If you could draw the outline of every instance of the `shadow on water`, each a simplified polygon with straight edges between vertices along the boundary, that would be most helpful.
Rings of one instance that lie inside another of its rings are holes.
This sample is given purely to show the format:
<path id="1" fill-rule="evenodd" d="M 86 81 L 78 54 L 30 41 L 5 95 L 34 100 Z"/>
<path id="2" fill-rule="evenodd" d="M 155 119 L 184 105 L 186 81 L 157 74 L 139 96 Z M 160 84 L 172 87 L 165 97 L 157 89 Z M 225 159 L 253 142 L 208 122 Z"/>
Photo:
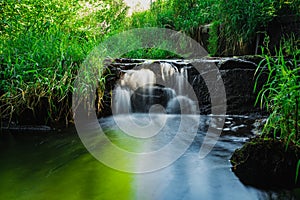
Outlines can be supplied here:
<path id="1" fill-rule="evenodd" d="M 0 199 L 35 199 L 141 199 L 145 200 L 170 199 L 203 199 L 207 200 L 214 199 L 226 200 L 239 199 L 299 199 L 299 190 L 266 191 L 243 185 L 231 171 L 231 165 L 229 159 L 235 149 L 241 147 L 246 140 L 252 133 L 254 119 L 242 116 L 238 117 L 226 117 L 224 130 L 222 135 L 212 151 L 203 159 L 199 159 L 199 149 L 203 141 L 208 122 L 212 117 L 202 116 L 200 127 L 193 142 L 186 152 L 170 166 L 154 172 L 141 174 L 130 174 L 117 171 L 103 165 L 89 154 L 82 144 L 74 129 L 69 129 L 62 133 L 32 134 L 26 133 L 0 134 Z M 112 117 L 106 118 L 100 120 L 102 127 L 107 130 L 106 134 L 112 142 L 127 150 L 139 152 L 139 148 L 145 151 L 155 150 L 168 143 L 176 133 L 176 125 L 179 119 L 176 115 L 170 115 L 166 125 L 156 137 L 150 138 L 148 142 L 143 141 L 142 146 L 118 129 Z M 135 165 L 146 164 L 136 161 Z M 143 119 L 143 114 L 138 117 Z"/>

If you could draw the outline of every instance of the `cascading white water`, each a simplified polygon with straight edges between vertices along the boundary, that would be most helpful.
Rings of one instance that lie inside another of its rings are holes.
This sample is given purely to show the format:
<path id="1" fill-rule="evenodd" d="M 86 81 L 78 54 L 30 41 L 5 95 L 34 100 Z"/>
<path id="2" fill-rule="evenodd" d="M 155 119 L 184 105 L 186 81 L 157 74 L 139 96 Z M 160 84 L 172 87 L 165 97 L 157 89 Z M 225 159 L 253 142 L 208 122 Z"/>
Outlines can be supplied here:
<path id="1" fill-rule="evenodd" d="M 114 114 L 121 114 L 133 112 L 148 112 L 151 106 L 159 104 L 165 108 L 167 113 L 195 114 L 195 103 L 187 95 L 187 81 L 188 75 L 187 71 L 184 67 L 178 70 L 178 68 L 169 63 L 160 63 L 160 68 L 158 72 L 157 68 L 157 64 L 149 67 L 149 63 L 147 63 L 148 67 L 136 70 L 127 70 L 115 88 L 113 94 L 112 108 Z M 159 84 L 157 86 L 156 82 L 157 80 Z M 154 72 L 159 73 L 161 74 L 154 74 Z M 134 104 L 134 110 L 132 107 Z"/>
<path id="2" fill-rule="evenodd" d="M 156 83 L 156 77 L 153 71 L 152 71 L 148 69 L 141 69 L 137 70 L 127 70 L 122 79 L 120 80 L 121 86 L 126 87 L 134 91 L 140 87 L 142 87 L 146 85 L 152 85 Z"/>
<path id="3" fill-rule="evenodd" d="M 112 104 L 112 109 L 114 114 L 123 114 L 132 112 L 131 100 L 131 96 L 135 90 L 146 85 L 153 85 L 156 81 L 155 75 L 152 70 L 146 69 L 141 69 L 139 70 L 128 70 L 120 80 L 119 84 L 117 84 L 115 88 L 113 93 Z"/>
<path id="4" fill-rule="evenodd" d="M 112 110 L 113 108 L 113 113 L 120 114 L 125 114 L 130 113 L 132 112 L 131 105 L 130 96 L 131 98 L 131 91 L 127 88 L 122 87 L 118 85 L 114 90 L 113 97 L 113 103 Z"/>
<path id="5" fill-rule="evenodd" d="M 184 92 L 187 88 L 187 77 L 188 79 L 187 69 L 185 68 L 181 68 L 179 73 L 176 74 L 176 83 L 178 94 L 179 95 L 184 95 Z"/>
<path id="6" fill-rule="evenodd" d="M 168 88 L 164 88 L 164 91 L 165 95 L 168 100 L 172 99 L 176 97 L 176 93 L 174 89 Z"/>
<path id="7" fill-rule="evenodd" d="M 179 96 L 172 98 L 168 103 L 166 108 L 166 112 L 169 114 L 199 114 L 197 113 L 196 112 L 196 105 L 194 101 L 193 101 L 189 98 L 185 96 Z"/>
<path id="8" fill-rule="evenodd" d="M 165 81 L 172 80 L 172 78 L 178 74 L 178 69 L 174 66 L 169 63 L 162 63 L 160 64 L 161 72 L 162 80 Z"/>

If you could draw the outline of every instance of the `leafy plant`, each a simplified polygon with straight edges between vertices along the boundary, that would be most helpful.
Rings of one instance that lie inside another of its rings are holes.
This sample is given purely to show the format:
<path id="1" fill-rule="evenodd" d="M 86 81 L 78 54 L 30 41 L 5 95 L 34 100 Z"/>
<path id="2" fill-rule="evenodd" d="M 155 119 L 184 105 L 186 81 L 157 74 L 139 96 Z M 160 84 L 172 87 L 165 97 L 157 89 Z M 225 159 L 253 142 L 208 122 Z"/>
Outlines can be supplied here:
<path id="1" fill-rule="evenodd" d="M 261 62 L 257 71 L 259 73 L 258 78 L 263 73 L 268 72 L 268 78 L 262 89 L 258 94 L 256 103 L 260 102 L 260 106 L 265 106 L 270 113 L 270 115 L 263 129 L 263 133 L 268 137 L 272 137 L 281 139 L 285 141 L 288 146 L 290 143 L 299 144 L 300 122 L 300 101 L 299 103 L 300 95 L 300 67 L 299 52 L 293 56 L 293 59 L 286 59 L 283 54 L 281 47 L 276 57 L 272 57 L 265 55 L 265 59 Z"/>

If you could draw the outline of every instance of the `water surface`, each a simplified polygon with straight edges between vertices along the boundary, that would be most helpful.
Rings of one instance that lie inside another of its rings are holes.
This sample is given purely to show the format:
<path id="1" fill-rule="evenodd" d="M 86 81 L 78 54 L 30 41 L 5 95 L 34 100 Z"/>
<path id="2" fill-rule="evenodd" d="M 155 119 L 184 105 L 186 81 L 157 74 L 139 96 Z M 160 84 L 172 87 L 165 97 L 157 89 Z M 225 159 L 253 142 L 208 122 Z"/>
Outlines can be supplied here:
<path id="1" fill-rule="evenodd" d="M 140 199 L 144 200 L 173 199 L 202 199 L 206 200 L 213 199 L 223 200 L 246 199 L 295 199 L 299 198 L 299 192 L 283 190 L 275 191 L 260 190 L 243 184 L 232 172 L 229 160 L 234 150 L 240 147 L 252 133 L 254 119 L 245 116 L 235 117 L 227 117 L 223 133 L 213 150 L 203 159 L 199 159 L 199 149 L 203 141 L 209 117 L 202 117 L 200 127 L 192 144 L 184 154 L 173 164 L 154 172 L 139 174 L 134 174 L 117 171 L 102 164 L 89 154 L 82 144 L 74 128 L 69 129 L 59 133 L 1 133 L 0 138 L 0 199 L 15 199 L 19 200 L 52 199 Z M 112 117 L 101 119 L 100 121 L 111 141 L 123 148 L 135 152 L 155 150 L 168 143 L 176 132 L 176 126 L 180 117 L 171 114 L 168 118 L 168 122 L 158 135 L 149 139 L 149 142 L 139 143 L 119 130 Z M 148 163 L 127 163 L 125 159 L 123 164 L 139 165 Z M 139 115 L 140 120 L 147 116 Z"/>

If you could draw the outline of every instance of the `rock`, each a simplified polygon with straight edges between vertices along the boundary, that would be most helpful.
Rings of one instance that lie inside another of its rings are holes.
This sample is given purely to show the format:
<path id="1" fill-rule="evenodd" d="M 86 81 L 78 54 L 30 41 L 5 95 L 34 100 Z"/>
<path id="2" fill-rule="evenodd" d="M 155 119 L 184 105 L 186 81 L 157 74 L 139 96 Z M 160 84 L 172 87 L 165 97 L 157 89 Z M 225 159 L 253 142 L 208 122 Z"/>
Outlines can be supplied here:
<path id="1" fill-rule="evenodd" d="M 197 108 L 196 104 L 190 98 L 183 96 L 177 96 L 170 100 L 167 105 L 166 112 L 169 114 L 199 114 Z"/>
<path id="2" fill-rule="evenodd" d="M 239 178 L 244 184 L 251 185 L 257 187 L 270 189 L 281 188 L 287 188 L 300 187 L 300 176 L 295 184 L 295 177 L 296 173 L 297 163 L 300 158 L 300 148 L 294 144 L 289 145 L 287 149 L 285 143 L 280 140 L 268 139 L 257 137 L 252 139 L 248 142 L 240 149 L 236 150 L 231 158 L 232 168 L 233 171 Z"/>
<path id="3" fill-rule="evenodd" d="M 110 71 L 118 74 L 110 74 L 107 81 L 105 94 L 109 95 L 114 86 L 122 76 L 136 64 L 139 65 L 134 69 L 148 69 L 154 72 L 157 84 L 166 86 L 164 88 L 175 86 L 178 82 L 173 82 L 177 78 L 166 79 L 165 72 L 169 75 L 172 74 L 173 67 L 177 67 L 177 71 L 181 71 L 182 67 L 186 69 L 189 84 L 192 91 L 185 91 L 189 94 L 194 93 L 197 98 L 200 114 L 211 114 L 211 96 L 208 89 L 207 84 L 212 86 L 216 83 L 216 79 L 204 81 L 203 76 L 211 69 L 211 65 L 218 66 L 221 76 L 217 78 L 222 79 L 225 87 L 226 95 L 226 99 L 222 98 L 218 98 L 218 93 L 212 94 L 215 99 L 219 99 L 227 102 L 227 114 L 234 115 L 248 115 L 252 113 L 258 113 L 263 116 L 267 114 L 263 107 L 262 110 L 258 105 L 254 106 L 258 91 L 262 88 L 268 76 L 268 73 L 263 73 L 258 80 L 256 93 L 253 91 L 256 79 L 257 78 L 255 74 L 256 68 L 261 58 L 255 57 L 236 57 L 234 58 L 209 58 L 194 60 L 139 60 L 132 60 L 124 59 L 116 60 L 116 63 L 110 65 L 111 70 Z M 148 111 L 151 106 L 157 103 L 166 108 L 166 102 L 165 97 L 154 97 L 153 103 L 152 103 L 144 108 L 140 105 L 142 100 L 150 101 L 149 96 L 151 94 L 143 94 L 142 89 L 137 89 L 132 97 L 134 110 L 139 112 Z M 110 113 L 110 99 L 105 99 L 106 103 L 103 108 L 104 112 L 99 110 L 97 112 L 99 117 L 104 115 L 101 113 Z M 164 89 L 160 88 L 155 88 L 156 92 L 164 96 Z M 131 68 L 126 65 L 127 62 L 131 67 Z M 218 104 L 213 106 L 220 106 Z M 171 64 L 166 64 L 167 62 Z"/>
<path id="4" fill-rule="evenodd" d="M 160 105 L 165 108 L 167 107 L 167 102 L 175 96 L 175 92 L 172 89 L 157 85 L 153 85 L 155 86 L 149 86 L 141 87 L 134 91 L 133 95 L 131 97 L 132 110 L 133 112 L 137 112 L 148 113 L 151 107 L 151 106 L 159 104 Z"/>

